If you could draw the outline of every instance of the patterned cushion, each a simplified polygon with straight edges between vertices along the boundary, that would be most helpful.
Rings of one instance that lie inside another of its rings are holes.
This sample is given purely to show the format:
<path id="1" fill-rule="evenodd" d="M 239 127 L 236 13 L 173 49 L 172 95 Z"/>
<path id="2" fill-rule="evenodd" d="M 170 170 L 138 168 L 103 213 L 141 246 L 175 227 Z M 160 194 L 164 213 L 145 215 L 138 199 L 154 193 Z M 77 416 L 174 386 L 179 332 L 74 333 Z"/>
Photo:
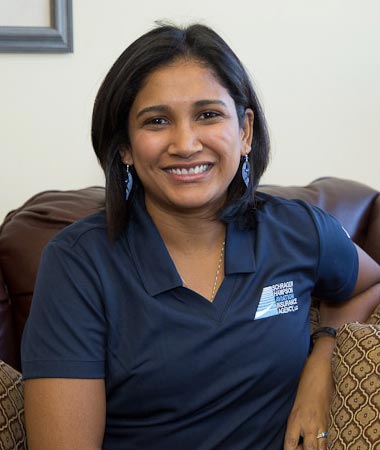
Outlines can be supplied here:
<path id="1" fill-rule="evenodd" d="M 380 325 L 352 323 L 342 326 L 338 334 L 332 362 L 335 390 L 330 412 L 330 420 L 328 444 L 330 450 L 380 450 Z"/>
<path id="2" fill-rule="evenodd" d="M 369 319 L 368 321 L 367 319 L 367 323 L 380 325 L 380 305 L 377 306 L 377 307 L 371 315 Z"/>
<path id="3" fill-rule="evenodd" d="M 21 374 L 0 360 L 0 450 L 27 450 L 24 420 L 23 391 L 23 384 Z"/>

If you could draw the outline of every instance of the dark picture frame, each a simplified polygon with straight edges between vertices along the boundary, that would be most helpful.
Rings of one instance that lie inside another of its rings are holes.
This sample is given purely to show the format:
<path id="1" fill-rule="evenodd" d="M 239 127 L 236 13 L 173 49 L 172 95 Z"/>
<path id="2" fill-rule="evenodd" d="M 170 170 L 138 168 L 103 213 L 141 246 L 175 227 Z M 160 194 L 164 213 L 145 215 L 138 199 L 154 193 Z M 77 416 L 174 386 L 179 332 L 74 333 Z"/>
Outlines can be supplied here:
<path id="1" fill-rule="evenodd" d="M 0 26 L 0 52 L 11 53 L 69 53 L 73 52 L 73 36 L 72 13 L 72 0 L 50 0 L 50 27 L 20 26 Z"/>

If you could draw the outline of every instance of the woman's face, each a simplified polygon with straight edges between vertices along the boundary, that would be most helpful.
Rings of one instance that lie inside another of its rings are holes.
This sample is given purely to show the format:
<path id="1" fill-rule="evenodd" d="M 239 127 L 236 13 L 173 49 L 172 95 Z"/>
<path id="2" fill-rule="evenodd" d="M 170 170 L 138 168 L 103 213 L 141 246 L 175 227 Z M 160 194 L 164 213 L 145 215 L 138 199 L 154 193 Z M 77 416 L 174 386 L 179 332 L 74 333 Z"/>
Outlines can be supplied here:
<path id="1" fill-rule="evenodd" d="M 234 102 L 227 89 L 223 87 L 209 69 L 192 60 L 181 60 L 156 70 L 149 75 L 130 109 L 129 124 L 130 147 L 122 149 L 121 154 L 124 163 L 133 164 L 144 187 L 147 210 L 152 214 L 158 209 L 176 213 L 198 211 L 213 215 L 222 205 L 226 197 L 227 190 L 239 166 L 240 158 L 249 152 L 251 148 L 253 121 L 253 112 L 246 109 L 243 126 L 240 127 Z"/>

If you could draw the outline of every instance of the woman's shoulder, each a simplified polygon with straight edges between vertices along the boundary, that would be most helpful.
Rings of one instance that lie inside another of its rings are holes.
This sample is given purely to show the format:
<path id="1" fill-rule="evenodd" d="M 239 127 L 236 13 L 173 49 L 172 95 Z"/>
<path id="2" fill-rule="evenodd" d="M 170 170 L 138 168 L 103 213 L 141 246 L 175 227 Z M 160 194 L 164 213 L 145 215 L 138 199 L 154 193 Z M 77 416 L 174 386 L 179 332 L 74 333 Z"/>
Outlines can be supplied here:
<path id="1" fill-rule="evenodd" d="M 306 226 L 316 229 L 320 235 L 326 227 L 336 227 L 341 228 L 339 222 L 331 214 L 312 204 L 302 199 L 295 198 L 289 199 L 271 195 L 266 193 L 257 192 L 257 211 L 259 217 L 271 219 L 277 222 L 284 222 L 289 226 L 293 226 L 299 230 Z"/>
<path id="2" fill-rule="evenodd" d="M 242 208 L 235 213 L 233 220 L 237 223 L 239 228 L 246 229 L 255 229 L 258 222 L 265 220 L 271 222 L 279 221 L 288 223 L 293 222 L 297 223 L 301 219 L 307 221 L 309 225 L 315 221 L 315 213 L 318 208 L 301 199 L 289 199 L 260 191 L 256 191 L 253 202 L 246 203 Z M 321 214 L 326 214 L 321 210 L 319 210 Z M 229 218 L 226 219 L 227 223 Z"/>
<path id="3" fill-rule="evenodd" d="M 257 192 L 256 195 L 257 208 L 263 212 L 281 212 L 288 213 L 291 211 L 294 213 L 298 212 L 300 214 L 306 214 L 310 215 L 317 210 L 321 211 L 319 208 L 313 205 L 302 199 L 294 198 L 290 199 L 261 192 Z M 322 214 L 324 213 L 322 210 Z"/>
<path id="4" fill-rule="evenodd" d="M 277 223 L 282 222 L 288 227 L 293 227 L 303 232 L 314 229 L 318 234 L 319 238 L 323 236 L 338 232 L 339 234 L 343 231 L 346 236 L 347 233 L 340 222 L 333 215 L 317 206 L 310 203 L 302 199 L 288 199 L 261 192 L 257 194 L 257 208 L 260 217 L 265 217 Z"/>
<path id="5" fill-rule="evenodd" d="M 49 243 L 49 245 L 75 247 L 79 245 L 84 245 L 91 242 L 93 246 L 97 242 L 105 241 L 109 240 L 107 232 L 107 228 L 105 212 L 102 211 L 80 219 L 65 227 L 54 236 Z"/>

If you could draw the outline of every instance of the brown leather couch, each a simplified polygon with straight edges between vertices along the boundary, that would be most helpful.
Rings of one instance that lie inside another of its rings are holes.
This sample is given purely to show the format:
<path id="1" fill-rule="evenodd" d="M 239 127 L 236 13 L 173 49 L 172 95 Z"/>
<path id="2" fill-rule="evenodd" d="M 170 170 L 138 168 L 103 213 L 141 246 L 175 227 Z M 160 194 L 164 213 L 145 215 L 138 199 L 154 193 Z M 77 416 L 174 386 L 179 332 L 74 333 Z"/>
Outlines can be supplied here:
<path id="1" fill-rule="evenodd" d="M 19 208 L 9 213 L 0 228 L 0 359 L 16 369 L 20 370 L 19 352 L 21 335 L 29 312 L 40 255 L 43 247 L 57 232 L 77 219 L 98 211 L 104 207 L 104 189 L 100 187 L 91 187 L 85 189 L 66 191 L 47 191 L 35 195 Z M 380 422 L 379 418 L 380 398 L 380 310 L 377 310 L 369 321 L 374 325 L 354 325 L 343 328 L 338 337 L 342 342 L 343 354 L 336 351 L 334 366 L 335 381 L 354 394 L 353 406 L 349 406 L 348 392 L 335 395 L 333 408 L 329 442 L 335 450 L 348 448 L 363 449 L 380 448 Z M 304 187 L 261 186 L 260 190 L 276 195 L 288 198 L 301 198 L 335 215 L 341 222 L 356 243 L 361 247 L 380 264 L 380 196 L 378 191 L 366 185 L 352 181 L 334 178 L 321 178 Z M 369 365 L 379 380 L 369 388 L 361 387 L 364 377 L 355 382 L 352 372 L 353 367 L 360 371 L 355 365 L 363 363 L 367 375 Z M 362 350 L 357 348 L 360 343 L 366 336 L 372 340 L 371 349 L 366 342 Z M 353 348 L 361 355 L 353 357 L 343 353 Z M 360 413 L 370 403 L 366 418 L 360 419 Z M 374 359 L 369 364 L 365 359 L 370 352 Z M 377 408 L 377 419 L 373 419 L 372 410 Z M 375 440 L 375 446 L 371 447 L 371 440 Z M 360 408 L 356 407 L 355 401 L 360 403 Z M 317 315 L 313 315 L 313 322 L 317 319 Z M 350 374 L 348 381 L 343 378 Z M 379 431 L 378 435 L 376 429 L 377 423 Z"/>

